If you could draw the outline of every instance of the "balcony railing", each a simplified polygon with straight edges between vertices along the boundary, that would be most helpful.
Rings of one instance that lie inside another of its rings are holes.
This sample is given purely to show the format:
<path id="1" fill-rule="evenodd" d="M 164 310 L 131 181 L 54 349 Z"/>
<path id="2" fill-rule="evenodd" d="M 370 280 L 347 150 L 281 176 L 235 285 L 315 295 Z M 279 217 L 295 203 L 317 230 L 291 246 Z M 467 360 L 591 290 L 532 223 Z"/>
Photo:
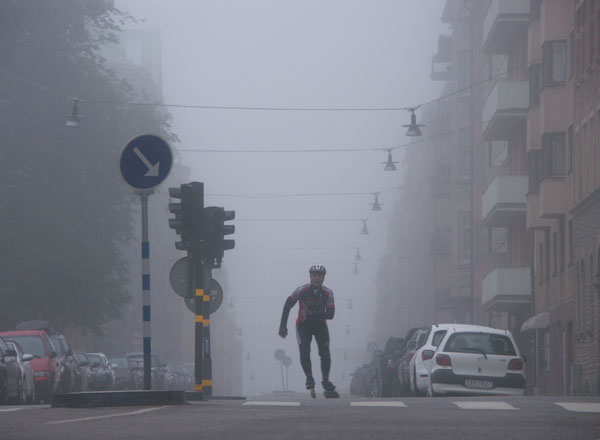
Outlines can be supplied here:
<path id="1" fill-rule="evenodd" d="M 496 176 L 490 183 L 483 194 L 482 199 L 482 217 L 486 226 L 507 226 L 515 217 L 526 213 L 526 196 L 528 189 L 528 176 Z"/>
<path id="2" fill-rule="evenodd" d="M 484 278 L 482 284 L 482 302 L 484 309 L 489 310 L 507 311 L 531 302 L 530 271 L 529 267 L 502 267 L 491 270 Z"/>
<path id="3" fill-rule="evenodd" d="M 519 123 L 523 123 L 524 130 L 529 103 L 529 81 L 506 81 L 498 81 L 488 96 L 483 107 L 482 117 L 484 138 L 489 141 L 496 140 L 504 140 L 509 138 L 514 132 Z"/>
<path id="4" fill-rule="evenodd" d="M 507 53 L 520 33 L 526 31 L 530 18 L 530 2 L 525 0 L 492 0 L 483 23 L 484 51 L 489 54 L 500 53 Z"/>

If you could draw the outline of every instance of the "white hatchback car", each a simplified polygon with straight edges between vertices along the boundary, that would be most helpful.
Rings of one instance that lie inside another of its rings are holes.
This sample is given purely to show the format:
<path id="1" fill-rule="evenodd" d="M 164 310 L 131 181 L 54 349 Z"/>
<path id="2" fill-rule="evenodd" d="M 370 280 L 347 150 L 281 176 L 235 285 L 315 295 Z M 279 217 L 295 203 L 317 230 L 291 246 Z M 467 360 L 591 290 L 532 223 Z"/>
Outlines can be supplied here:
<path id="1" fill-rule="evenodd" d="M 432 363 L 435 350 L 445 335 L 448 329 L 457 324 L 433 324 L 428 331 L 425 343 L 415 351 L 414 355 L 411 359 L 409 364 L 410 380 L 410 394 L 414 396 L 423 396 L 427 393 L 430 364 Z"/>
<path id="2" fill-rule="evenodd" d="M 481 326 L 456 324 L 448 328 L 445 334 L 433 356 L 433 360 L 430 365 L 427 394 L 431 396 L 449 394 L 478 395 L 510 395 L 519 396 L 525 394 L 526 384 L 524 368 L 524 362 L 516 343 L 510 331 Z"/>

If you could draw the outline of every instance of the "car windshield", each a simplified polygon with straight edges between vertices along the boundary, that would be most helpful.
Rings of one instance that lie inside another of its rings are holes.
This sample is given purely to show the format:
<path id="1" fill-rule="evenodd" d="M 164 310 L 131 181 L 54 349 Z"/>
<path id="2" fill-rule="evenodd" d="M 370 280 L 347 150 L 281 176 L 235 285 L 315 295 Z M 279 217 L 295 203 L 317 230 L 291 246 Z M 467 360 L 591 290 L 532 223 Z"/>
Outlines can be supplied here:
<path id="1" fill-rule="evenodd" d="M 476 352 L 495 355 L 516 356 L 516 351 L 510 339 L 506 336 L 497 334 L 479 333 L 455 333 L 448 338 L 443 351 L 450 352 Z"/>
<path id="2" fill-rule="evenodd" d="M 43 342 L 40 336 L 32 335 L 11 335 L 6 337 L 6 340 L 14 341 L 20 345 L 22 349 L 25 354 L 29 354 L 40 357 L 47 357 Z"/>
<path id="3" fill-rule="evenodd" d="M 128 361 L 127 363 L 127 358 L 123 357 L 113 357 L 115 358 L 111 358 L 111 364 L 113 364 L 117 366 L 117 368 L 129 368 Z"/>
<path id="4" fill-rule="evenodd" d="M 102 366 L 106 366 L 104 361 L 101 356 L 94 354 L 89 354 L 88 352 L 87 356 L 89 360 L 92 365 L 96 362 L 97 362 Z"/>

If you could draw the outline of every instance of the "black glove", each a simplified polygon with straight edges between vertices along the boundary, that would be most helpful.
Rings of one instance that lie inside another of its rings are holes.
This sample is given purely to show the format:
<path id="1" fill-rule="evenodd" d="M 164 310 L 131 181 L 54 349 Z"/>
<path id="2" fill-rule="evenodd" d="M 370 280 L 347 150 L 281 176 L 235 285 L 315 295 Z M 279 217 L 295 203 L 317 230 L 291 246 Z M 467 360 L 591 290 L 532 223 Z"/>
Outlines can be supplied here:
<path id="1" fill-rule="evenodd" d="M 278 333 L 280 337 L 285 338 L 287 336 L 288 332 L 288 331 L 286 327 L 287 326 L 281 325 Z"/>

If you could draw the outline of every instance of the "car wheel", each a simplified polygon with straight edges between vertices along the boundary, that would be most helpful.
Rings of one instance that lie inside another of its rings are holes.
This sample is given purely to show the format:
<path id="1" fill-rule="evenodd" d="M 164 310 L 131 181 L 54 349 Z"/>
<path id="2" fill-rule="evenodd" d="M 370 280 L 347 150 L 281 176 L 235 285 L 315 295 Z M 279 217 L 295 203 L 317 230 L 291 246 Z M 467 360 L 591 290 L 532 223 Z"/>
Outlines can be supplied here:
<path id="1" fill-rule="evenodd" d="M 30 405 L 31 405 L 35 404 L 36 400 L 35 390 L 35 386 L 32 386 L 31 394 L 27 397 L 27 399 L 26 403 Z"/>
<path id="2" fill-rule="evenodd" d="M 6 376 L 5 376 L 0 383 L 0 405 L 7 405 L 8 403 L 8 385 Z"/>
<path id="3" fill-rule="evenodd" d="M 381 397 L 381 387 L 378 376 L 374 376 L 371 380 L 369 388 L 369 393 L 370 397 Z"/>

